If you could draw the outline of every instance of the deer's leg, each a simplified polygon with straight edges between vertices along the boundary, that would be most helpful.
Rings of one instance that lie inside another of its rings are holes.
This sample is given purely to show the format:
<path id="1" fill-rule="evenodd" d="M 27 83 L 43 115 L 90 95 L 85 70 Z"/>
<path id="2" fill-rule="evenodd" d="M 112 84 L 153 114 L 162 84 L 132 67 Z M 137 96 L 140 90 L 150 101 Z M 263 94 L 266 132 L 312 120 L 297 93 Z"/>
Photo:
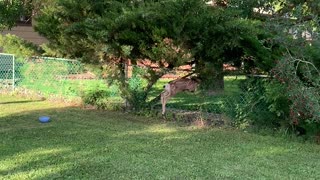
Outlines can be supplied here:
<path id="1" fill-rule="evenodd" d="M 161 94 L 161 98 L 162 110 L 162 115 L 166 114 L 165 113 L 166 107 L 165 108 L 166 104 L 166 103 L 168 99 L 170 96 L 171 89 L 171 85 L 169 83 L 164 86 L 164 90 Z"/>
<path id="2" fill-rule="evenodd" d="M 166 114 L 165 113 L 165 102 L 166 104 L 165 98 L 165 94 L 164 93 L 166 92 L 162 92 L 161 94 L 161 98 L 162 110 L 162 115 Z"/>
<path id="3" fill-rule="evenodd" d="M 169 92 L 165 91 L 161 93 L 161 97 L 162 111 L 162 115 L 164 115 L 166 110 L 166 103 L 168 99 L 170 96 Z"/>

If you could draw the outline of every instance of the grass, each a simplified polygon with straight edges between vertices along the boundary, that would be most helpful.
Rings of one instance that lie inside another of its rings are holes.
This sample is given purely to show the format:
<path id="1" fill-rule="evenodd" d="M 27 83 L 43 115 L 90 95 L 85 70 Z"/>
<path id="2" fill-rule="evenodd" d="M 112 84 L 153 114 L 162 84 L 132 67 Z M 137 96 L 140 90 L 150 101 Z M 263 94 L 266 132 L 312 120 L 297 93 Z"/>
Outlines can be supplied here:
<path id="1" fill-rule="evenodd" d="M 173 123 L 164 123 L 158 120 L 145 118 L 117 112 L 90 110 L 42 101 L 25 99 L 9 96 L 0 95 L 0 179 L 320 179 L 320 173 L 320 146 L 306 142 L 291 140 L 282 137 L 264 136 L 228 129 L 185 127 L 178 126 Z M 36 120 L 42 115 L 48 115 L 53 120 L 49 123 L 41 124 Z"/>

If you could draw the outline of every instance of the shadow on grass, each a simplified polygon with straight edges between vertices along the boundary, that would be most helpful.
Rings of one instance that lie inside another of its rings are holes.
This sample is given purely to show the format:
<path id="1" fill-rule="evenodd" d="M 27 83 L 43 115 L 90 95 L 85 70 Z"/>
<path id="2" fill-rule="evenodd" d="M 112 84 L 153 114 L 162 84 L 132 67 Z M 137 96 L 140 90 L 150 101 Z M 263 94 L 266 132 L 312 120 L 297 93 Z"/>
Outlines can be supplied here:
<path id="1" fill-rule="evenodd" d="M 228 98 L 225 98 L 224 94 L 214 95 L 195 94 L 191 93 L 179 93 L 181 94 L 177 94 L 177 96 L 171 98 L 167 103 L 166 107 L 171 108 L 185 110 L 199 111 L 203 111 L 213 113 L 222 113 L 223 109 L 223 104 L 225 104 L 225 100 Z"/>
<path id="2" fill-rule="evenodd" d="M 3 105 L 8 104 L 17 104 L 26 103 L 30 103 L 43 101 L 45 100 L 24 100 L 22 101 L 16 101 L 4 102 L 0 102 L 0 106 L 2 103 Z"/>

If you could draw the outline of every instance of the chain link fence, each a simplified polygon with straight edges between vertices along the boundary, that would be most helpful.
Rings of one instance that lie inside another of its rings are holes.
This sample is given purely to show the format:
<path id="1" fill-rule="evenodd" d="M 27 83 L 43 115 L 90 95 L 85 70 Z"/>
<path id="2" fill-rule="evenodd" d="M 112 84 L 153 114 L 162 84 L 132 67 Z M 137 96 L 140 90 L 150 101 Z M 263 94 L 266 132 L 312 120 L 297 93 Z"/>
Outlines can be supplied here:
<path id="1" fill-rule="evenodd" d="M 39 92 L 43 93 L 45 95 L 50 95 L 54 94 L 56 95 L 71 96 L 75 96 L 79 95 L 78 92 L 74 91 L 74 88 L 80 85 L 80 82 L 76 81 L 72 81 L 80 74 L 84 73 L 84 69 L 80 62 L 73 60 L 56 58 L 42 57 L 32 57 L 32 58 L 25 60 L 23 67 L 21 69 L 21 73 L 23 77 L 17 86 L 24 88 L 33 90 Z"/>
<path id="2" fill-rule="evenodd" d="M 0 53 L 0 89 L 11 89 L 13 90 L 15 86 L 16 76 L 15 60 L 15 56 L 10 54 L 6 54 Z"/>
<path id="3" fill-rule="evenodd" d="M 77 98 L 82 96 L 84 92 L 87 92 L 93 89 L 106 89 L 106 85 L 105 80 L 99 77 L 85 68 L 83 64 L 76 60 L 65 59 L 61 58 L 43 57 L 34 57 L 25 59 L 23 58 L 17 58 L 13 55 L 9 54 L 0 54 L 0 91 L 10 91 L 17 90 L 20 92 L 24 92 L 28 91 L 28 93 L 38 94 L 42 96 L 49 97 Z M 117 91 L 114 88 L 113 91 Z"/>

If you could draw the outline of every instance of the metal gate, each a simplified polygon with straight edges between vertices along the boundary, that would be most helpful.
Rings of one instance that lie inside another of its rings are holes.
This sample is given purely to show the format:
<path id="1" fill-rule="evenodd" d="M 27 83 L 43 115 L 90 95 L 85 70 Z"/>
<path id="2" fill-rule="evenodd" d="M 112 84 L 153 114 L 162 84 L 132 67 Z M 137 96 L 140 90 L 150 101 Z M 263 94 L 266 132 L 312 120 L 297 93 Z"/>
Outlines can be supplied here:
<path id="1" fill-rule="evenodd" d="M 8 54 L 0 53 L 0 90 L 6 89 L 13 90 L 14 90 L 16 81 L 15 73 L 15 56 L 11 54 Z"/>

